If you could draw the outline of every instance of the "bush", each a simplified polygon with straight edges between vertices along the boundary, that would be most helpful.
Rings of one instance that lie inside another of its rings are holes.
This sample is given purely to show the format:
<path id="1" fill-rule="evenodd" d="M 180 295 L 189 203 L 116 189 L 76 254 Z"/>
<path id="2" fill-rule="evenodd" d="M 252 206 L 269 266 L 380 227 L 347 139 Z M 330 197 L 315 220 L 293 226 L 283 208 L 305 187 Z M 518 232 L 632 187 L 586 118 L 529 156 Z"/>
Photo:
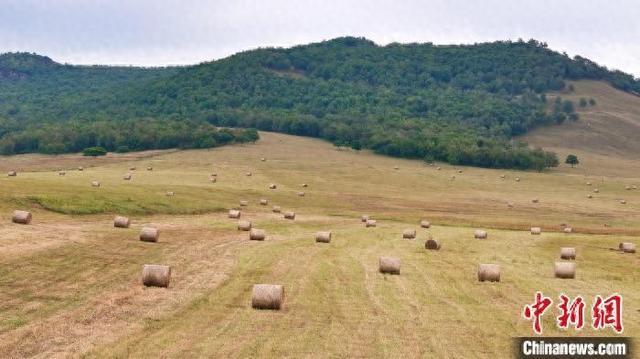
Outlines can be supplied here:
<path id="1" fill-rule="evenodd" d="M 107 154 L 107 150 L 102 147 L 88 147 L 90 148 L 85 148 L 83 151 L 83 155 L 86 156 L 93 156 L 91 157 L 103 156 Z"/>

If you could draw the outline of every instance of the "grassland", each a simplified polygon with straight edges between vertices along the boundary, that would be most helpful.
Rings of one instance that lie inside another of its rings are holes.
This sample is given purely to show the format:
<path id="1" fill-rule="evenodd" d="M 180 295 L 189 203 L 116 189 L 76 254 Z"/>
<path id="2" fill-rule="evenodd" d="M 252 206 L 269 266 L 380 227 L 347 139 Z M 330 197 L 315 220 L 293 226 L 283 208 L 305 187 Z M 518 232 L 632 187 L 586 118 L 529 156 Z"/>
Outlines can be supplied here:
<path id="1" fill-rule="evenodd" d="M 566 166 L 544 173 L 429 166 L 423 163 L 337 149 L 322 141 L 263 132 L 257 144 L 205 150 L 133 154 L 94 161 L 76 156 L 22 156 L 0 160 L 0 170 L 19 169 L 18 178 L 0 177 L 0 253 L 0 357 L 483 357 L 511 357 L 511 337 L 531 335 L 531 323 L 522 319 L 521 311 L 538 289 L 556 299 L 560 293 L 590 297 L 620 292 L 625 300 L 625 336 L 640 337 L 640 257 L 611 250 L 624 240 L 640 244 L 640 192 L 624 188 L 640 184 L 637 160 L 627 154 L 633 147 L 599 151 L 565 140 L 562 151 L 580 151 L 581 166 L 573 169 Z M 250 291 L 253 283 L 277 283 L 285 285 L 285 308 L 277 313 L 250 309 Z M 578 83 L 575 89 L 596 98 L 599 105 L 582 113 L 582 119 L 595 121 L 616 112 L 609 96 L 619 96 L 618 91 L 597 96 L 598 83 Z M 169 264 L 174 270 L 169 289 L 143 288 L 139 277 L 143 263 Z M 267 241 L 252 242 L 225 213 L 243 198 L 251 202 L 241 215 L 267 231 Z M 562 246 L 576 246 L 578 271 L 575 281 L 553 278 L 553 265 Z M 475 274 L 477 263 L 499 263 L 503 270 L 501 283 L 478 283 Z M 401 276 L 387 276 L 377 273 L 378 256 L 398 256 L 402 261 Z M 160 243 L 141 243 L 136 238 L 141 225 L 153 224 L 161 229 Z M 32 210 L 35 219 L 29 227 L 9 223 L 11 211 L 18 208 Z M 531 135 L 530 142 L 542 141 L 551 136 L 573 136 L 572 124 Z M 134 220 L 131 229 L 119 230 L 112 228 L 113 214 L 127 214 Z M 544 316 L 545 335 L 574 335 L 555 328 L 554 312 Z M 287 221 L 270 211 L 271 204 L 297 211 L 296 221 Z M 333 230 L 332 244 L 316 244 L 312 238 L 317 230 Z M 426 252 L 424 242 L 429 235 L 443 242 L 439 252 Z M 358 217 L 368 213 L 378 220 L 378 227 L 365 229 Z M 481 242 L 472 238 L 476 228 L 488 229 L 490 238 Z M 417 228 L 418 240 L 402 240 L 404 228 Z M 526 229 L 534 225 L 544 227 L 542 236 L 531 236 Z M 429 229 L 418 229 L 419 219 L 428 218 L 434 225 Z M 581 335 L 612 335 L 612 331 L 596 332 L 587 327 Z M 121 179 L 131 166 L 137 167 L 130 182 Z M 562 223 L 573 226 L 574 234 L 561 233 Z M 207 181 L 212 172 L 219 174 L 217 184 Z M 257 204 L 261 197 L 271 201 L 268 207 Z M 91 180 L 100 180 L 101 188 L 90 187 Z M 68 169 L 67 176 L 58 176 L 57 169 Z M 278 190 L 266 189 L 269 183 L 278 183 Z M 621 118 L 640 119 L 627 112 Z M 86 167 L 83 172 L 73 170 L 80 164 Z M 304 189 L 306 197 L 295 195 Z"/>

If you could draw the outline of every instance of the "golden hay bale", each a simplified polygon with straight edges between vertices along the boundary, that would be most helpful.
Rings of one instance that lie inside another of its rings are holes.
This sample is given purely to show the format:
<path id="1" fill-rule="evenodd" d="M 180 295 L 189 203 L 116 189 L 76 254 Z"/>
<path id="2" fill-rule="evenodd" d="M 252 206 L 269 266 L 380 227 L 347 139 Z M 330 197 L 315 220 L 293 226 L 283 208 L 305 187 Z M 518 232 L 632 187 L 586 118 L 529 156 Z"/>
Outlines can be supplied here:
<path id="1" fill-rule="evenodd" d="M 539 199 L 538 198 L 534 198 L 533 200 L 532 198 L 532 203 L 539 203 Z"/>
<path id="2" fill-rule="evenodd" d="M 248 172 L 247 171 L 246 176 L 250 176 L 248 177 L 252 176 L 252 172 Z"/>
<path id="3" fill-rule="evenodd" d="M 621 205 L 622 204 L 626 204 L 627 203 L 625 199 L 624 201 L 623 199 L 619 201 Z"/>
<path id="4" fill-rule="evenodd" d="M 377 225 L 377 224 L 376 220 L 375 220 L 370 219 L 365 222 L 365 227 L 376 227 Z"/>
<path id="5" fill-rule="evenodd" d="M 127 180 L 131 180 L 132 176 L 132 175 L 128 173 L 127 175 L 126 173 L 123 177 L 123 179 L 129 181 Z"/>
<path id="6" fill-rule="evenodd" d="M 597 188 L 592 191 L 595 193 L 599 193 L 599 188 L 598 190 Z"/>
<path id="7" fill-rule="evenodd" d="M 331 243 L 332 233 L 331 231 L 319 231 L 318 233 L 317 231 L 315 238 L 316 242 L 325 243 Z"/>
<path id="8" fill-rule="evenodd" d="M 594 197 L 590 194 L 588 195 L 587 196 L 588 199 L 592 199 Z"/>
<path id="9" fill-rule="evenodd" d="M 243 231 L 250 231 L 252 227 L 252 223 L 250 221 L 244 220 L 242 220 L 238 222 L 237 229 Z"/>
<path id="10" fill-rule="evenodd" d="M 567 234 L 574 232 L 573 231 L 572 227 L 566 227 L 563 229 L 564 233 L 568 233 Z"/>
<path id="11" fill-rule="evenodd" d="M 488 235 L 488 234 L 486 231 L 482 230 L 476 230 L 474 233 L 474 238 L 479 239 L 487 239 Z"/>
<path id="12" fill-rule="evenodd" d="M 436 170 L 440 171 L 442 168 L 441 167 L 437 167 Z"/>
<path id="13" fill-rule="evenodd" d="M 381 273 L 399 275 L 400 271 L 401 262 L 399 258 L 389 257 L 384 257 L 384 256 L 379 258 L 379 272 Z"/>
<path id="14" fill-rule="evenodd" d="M 261 158 L 261 161 L 264 162 L 266 161 L 266 158 L 262 157 L 264 158 Z"/>
<path id="15" fill-rule="evenodd" d="M 295 212 L 289 211 L 285 212 L 284 213 L 284 218 L 287 219 L 294 220 L 295 218 Z"/>
<path id="16" fill-rule="evenodd" d="M 147 171 L 153 171 L 153 167 L 149 166 L 147 167 Z"/>
<path id="17" fill-rule="evenodd" d="M 515 180 L 516 182 L 520 182 L 520 178 L 518 177 L 516 177 Z"/>
<path id="18" fill-rule="evenodd" d="M 478 264 L 477 274 L 478 280 L 481 282 L 487 281 L 492 282 L 500 282 L 501 273 L 501 269 L 500 265 L 494 264 Z"/>
<path id="19" fill-rule="evenodd" d="M 441 244 L 439 241 L 429 238 L 425 243 L 425 248 L 429 250 L 438 250 L 441 248 Z"/>
<path id="20" fill-rule="evenodd" d="M 271 184 L 267 187 L 270 189 L 275 189 L 277 188 L 276 184 Z"/>
<path id="21" fill-rule="evenodd" d="M 15 171 L 9 171 L 7 174 L 8 177 L 15 177 L 17 176 L 17 172 Z"/>
<path id="22" fill-rule="evenodd" d="M 307 188 L 308 186 L 309 185 L 305 183 L 301 185 L 303 188 Z"/>
<path id="23" fill-rule="evenodd" d="M 430 228 L 431 225 L 429 221 L 425 220 L 421 220 L 420 222 L 420 226 L 423 228 Z"/>
<path id="24" fill-rule="evenodd" d="M 555 262 L 555 266 L 554 270 L 556 279 L 557 278 L 566 279 L 571 279 L 575 278 L 576 267 L 576 263 L 574 262 Z"/>
<path id="25" fill-rule="evenodd" d="M 304 197 L 305 196 L 305 192 L 298 192 L 297 195 L 301 197 Z"/>
<path id="26" fill-rule="evenodd" d="M 370 218 L 370 216 L 368 215 L 362 215 L 361 218 L 361 222 L 365 222 L 369 220 Z"/>
<path id="27" fill-rule="evenodd" d="M 209 176 L 213 177 L 217 177 L 217 173 L 211 173 L 211 175 Z"/>
<path id="28" fill-rule="evenodd" d="M 244 200 L 240 200 L 239 202 L 240 206 L 248 206 L 248 201 Z"/>
<path id="29" fill-rule="evenodd" d="M 159 231 L 157 228 L 151 227 L 143 227 L 140 233 L 139 237 L 140 241 L 149 242 L 157 242 L 159 237 Z"/>
<path id="30" fill-rule="evenodd" d="M 403 239 L 415 239 L 416 235 L 416 230 L 414 229 L 405 229 L 403 232 Z"/>
<path id="31" fill-rule="evenodd" d="M 511 202 L 508 202 L 507 205 L 508 208 L 513 208 L 514 206 L 515 205 Z"/>
<path id="32" fill-rule="evenodd" d="M 629 186 L 625 186 L 625 190 L 631 190 L 631 187 Z"/>
<path id="33" fill-rule="evenodd" d="M 284 300 L 284 288 L 282 285 L 264 284 L 253 284 L 251 307 L 255 309 L 278 310 L 282 308 Z"/>
<path id="34" fill-rule="evenodd" d="M 507 176 L 503 174 L 501 175 L 500 176 L 501 179 L 505 179 L 506 177 Z"/>
<path id="35" fill-rule="evenodd" d="M 628 242 L 623 242 L 619 244 L 619 250 L 625 253 L 636 253 L 636 246 L 634 243 Z"/>
<path id="36" fill-rule="evenodd" d="M 273 206 L 272 210 L 274 214 L 275 213 L 281 213 L 281 207 L 279 206 Z"/>
<path id="37" fill-rule="evenodd" d="M 530 233 L 533 235 L 540 235 L 542 233 L 542 229 L 539 227 L 531 227 L 530 229 Z"/>
<path id="38" fill-rule="evenodd" d="M 251 230 L 250 228 L 250 235 L 249 233 L 250 240 L 256 240 L 261 241 L 265 240 L 266 236 L 266 234 L 265 230 L 261 229 L 252 228 Z"/>
<path id="39" fill-rule="evenodd" d="M 636 185 L 632 185 L 631 188 L 633 190 L 637 190 L 637 186 Z"/>
<path id="40" fill-rule="evenodd" d="M 32 219 L 32 215 L 30 212 L 21 210 L 15 210 L 13 213 L 12 218 L 12 222 L 18 224 L 24 224 L 26 225 L 31 223 Z"/>
<path id="41" fill-rule="evenodd" d="M 152 264 L 144 264 L 142 272 L 142 282 L 144 286 L 164 287 L 168 287 L 170 281 L 171 275 L 171 266 Z"/>
<path id="42" fill-rule="evenodd" d="M 166 194 L 166 196 L 173 196 L 176 194 L 172 191 L 167 191 Z"/>
<path id="43" fill-rule="evenodd" d="M 92 181 L 91 184 L 92 187 L 100 187 L 101 185 L 99 181 Z"/>
<path id="44" fill-rule="evenodd" d="M 134 166 L 133 166 L 128 169 L 131 171 L 135 171 L 137 168 Z"/>
<path id="45" fill-rule="evenodd" d="M 232 210 L 234 209 L 230 210 L 229 209 L 228 216 L 229 218 L 233 218 L 235 219 L 240 218 L 241 214 L 242 213 L 238 210 Z"/>
<path id="46" fill-rule="evenodd" d="M 260 199 L 260 205 L 266 206 L 267 204 L 268 206 L 268 200 L 266 199 Z"/>
<path id="47" fill-rule="evenodd" d="M 562 247 L 560 250 L 560 258 L 566 260 L 575 260 L 576 256 L 576 249 L 572 247 Z"/>
<path id="48" fill-rule="evenodd" d="M 61 176 L 65 176 L 66 175 L 66 171 L 62 171 L 62 170 L 57 173 Z"/>
<path id="49" fill-rule="evenodd" d="M 83 171 L 85 169 L 81 166 L 80 166 L 76 169 L 79 171 Z"/>
<path id="50" fill-rule="evenodd" d="M 215 177 L 210 177 L 209 180 L 211 183 L 215 183 L 217 182 L 217 178 Z"/>
<path id="51" fill-rule="evenodd" d="M 586 186 L 590 186 L 593 184 L 590 182 L 585 183 L 588 185 Z"/>
<path id="52" fill-rule="evenodd" d="M 130 219 L 126 217 L 122 216 L 116 216 L 114 220 L 114 227 L 119 228 L 129 228 L 130 224 Z"/>
<path id="53" fill-rule="evenodd" d="M 399 170 L 399 167 L 398 166 L 394 166 L 394 170 Z"/>
<path id="54" fill-rule="evenodd" d="M 458 170 L 458 173 L 461 174 L 463 173 L 463 170 Z"/>

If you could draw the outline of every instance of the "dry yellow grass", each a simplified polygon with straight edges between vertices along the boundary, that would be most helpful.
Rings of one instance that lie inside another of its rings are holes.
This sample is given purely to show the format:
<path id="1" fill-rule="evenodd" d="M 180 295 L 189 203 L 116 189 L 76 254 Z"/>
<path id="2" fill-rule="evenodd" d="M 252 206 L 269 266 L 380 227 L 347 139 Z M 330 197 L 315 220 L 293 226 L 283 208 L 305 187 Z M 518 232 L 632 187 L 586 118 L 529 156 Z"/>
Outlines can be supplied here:
<path id="1" fill-rule="evenodd" d="M 555 298 L 561 293 L 591 298 L 597 294 L 622 293 L 625 301 L 625 336 L 640 337 L 640 256 L 617 252 L 619 242 L 640 243 L 640 192 L 624 189 L 640 182 L 637 159 L 611 152 L 597 154 L 586 146 L 578 169 L 563 167 L 543 173 L 466 168 L 453 184 L 449 178 L 460 169 L 441 164 L 441 171 L 424 163 L 338 149 L 322 141 L 263 132 L 258 144 L 206 150 L 155 153 L 155 157 L 116 156 L 98 164 L 87 164 L 80 156 L 19 156 L 8 159 L 21 173 L 16 178 L 0 177 L 0 241 L 0 357 L 64 356 L 123 357 L 511 357 L 511 337 L 531 335 L 531 324 L 520 317 L 523 306 L 531 302 L 537 289 Z M 254 205 L 267 196 L 272 204 L 297 213 L 295 222 L 286 220 L 266 206 L 248 205 L 241 215 L 269 234 L 267 241 L 250 241 L 246 232 L 237 232 L 237 221 L 226 216 L 242 197 Z M 285 286 L 286 299 L 280 312 L 251 310 L 251 290 L 254 283 L 277 283 Z M 172 266 L 170 288 L 143 288 L 139 271 L 146 262 Z M 574 247 L 578 253 L 576 279 L 555 279 L 553 270 L 561 247 Z M 575 91 L 591 91 L 599 104 L 589 111 L 615 111 L 616 102 L 634 100 L 599 98 L 600 84 L 579 83 Z M 495 263 L 501 266 L 500 283 L 479 283 L 476 275 L 478 263 Z M 384 276 L 377 271 L 380 256 L 398 257 L 402 262 L 401 276 Z M 137 241 L 141 226 L 159 227 L 163 235 L 157 244 Z M 23 208 L 35 213 L 30 227 L 10 223 L 13 208 Z M 422 218 L 428 218 L 432 228 L 419 228 L 416 241 L 403 241 L 399 235 L 405 228 L 415 228 Z M 127 229 L 113 229 L 113 214 L 130 216 L 133 225 Z M 316 244 L 313 234 L 330 228 L 334 236 L 330 245 Z M 568 335 L 556 329 L 551 312 L 544 320 L 545 335 Z M 131 182 L 121 178 L 129 167 L 153 167 L 153 171 L 137 171 Z M 378 220 L 377 228 L 365 229 L 360 217 L 363 212 Z M 491 236 L 481 242 L 473 238 L 475 228 L 490 228 Z M 443 245 L 439 251 L 425 250 L 425 239 L 434 237 Z M 296 196 L 301 183 L 308 183 L 310 201 Z M 49 169 L 85 167 L 84 171 L 68 170 L 64 178 Z M 545 229 L 540 236 L 530 236 L 531 225 Z M 587 199 L 593 188 L 584 183 L 593 182 L 601 192 Z M 581 335 L 611 335 L 586 328 Z M 217 172 L 217 184 L 207 180 L 212 171 Z M 564 233 L 562 223 L 571 225 L 574 233 Z M 88 186 L 91 180 L 101 180 L 101 188 Z M 625 115 L 640 119 L 622 104 Z M 268 183 L 278 183 L 278 190 L 268 190 Z M 166 197 L 169 188 L 180 195 Z M 617 200 L 624 197 L 628 203 L 622 207 Z M 603 90 L 603 96 L 620 96 Z M 598 161 L 608 157 L 606 166 Z"/>

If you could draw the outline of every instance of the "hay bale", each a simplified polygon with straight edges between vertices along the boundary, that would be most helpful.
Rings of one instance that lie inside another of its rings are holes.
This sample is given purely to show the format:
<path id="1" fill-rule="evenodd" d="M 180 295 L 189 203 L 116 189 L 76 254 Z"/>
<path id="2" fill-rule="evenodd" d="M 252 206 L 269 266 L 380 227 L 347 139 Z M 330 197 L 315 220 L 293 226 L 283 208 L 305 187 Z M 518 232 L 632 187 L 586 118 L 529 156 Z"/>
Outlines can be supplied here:
<path id="1" fill-rule="evenodd" d="M 532 198 L 532 203 L 539 203 L 539 199 L 538 198 L 534 198 L 533 200 Z"/>
<path id="2" fill-rule="evenodd" d="M 123 177 L 123 179 L 129 181 L 127 180 L 131 180 L 132 176 L 129 172 L 127 175 L 126 173 Z"/>
<path id="3" fill-rule="evenodd" d="M 252 176 L 252 172 L 247 172 L 246 175 L 247 176 L 249 177 Z"/>
<path id="4" fill-rule="evenodd" d="M 15 171 L 9 171 L 7 174 L 8 177 L 15 177 L 17 176 L 17 172 Z"/>
<path id="5" fill-rule="evenodd" d="M 540 227 L 531 227 L 530 229 L 530 233 L 533 235 L 539 235 L 543 232 L 542 231 Z"/>
<path id="6" fill-rule="evenodd" d="M 239 202 L 240 206 L 246 207 L 247 205 L 248 207 L 248 201 L 244 200 L 240 200 Z"/>
<path id="7" fill-rule="evenodd" d="M 511 202 L 508 202 L 507 205 L 508 208 L 513 208 L 514 206 L 515 205 Z"/>
<path id="8" fill-rule="evenodd" d="M 479 239 L 487 239 L 488 235 L 488 234 L 486 231 L 482 230 L 475 230 L 474 234 L 474 238 Z"/>
<path id="9" fill-rule="evenodd" d="M 575 260 L 576 256 L 576 249 L 573 247 L 562 247 L 560 250 L 560 258 L 566 260 Z"/>
<path id="10" fill-rule="evenodd" d="M 622 204 L 626 204 L 627 203 L 625 199 L 624 201 L 623 199 L 619 201 L 621 205 Z"/>
<path id="11" fill-rule="evenodd" d="M 315 238 L 316 242 L 325 243 L 331 243 L 332 233 L 331 231 L 319 231 L 318 233 L 317 231 Z"/>
<path id="12" fill-rule="evenodd" d="M 399 167 L 398 166 L 394 166 L 394 170 L 399 170 Z"/>
<path id="13" fill-rule="evenodd" d="M 260 199 L 260 203 L 259 201 L 260 205 L 266 206 L 267 204 L 268 206 L 268 200 L 266 199 Z"/>
<path id="14" fill-rule="evenodd" d="M 420 223 L 421 228 L 430 228 L 431 225 L 429 221 L 425 220 L 421 220 Z"/>
<path id="15" fill-rule="evenodd" d="M 270 189 L 275 190 L 277 188 L 276 184 L 271 184 L 267 187 Z"/>
<path id="16" fill-rule="evenodd" d="M 166 194 L 166 196 L 173 196 L 176 194 L 172 191 L 167 191 Z"/>
<path id="17" fill-rule="evenodd" d="M 83 171 L 85 169 L 81 166 L 80 166 L 76 169 L 79 171 Z"/>
<path id="18" fill-rule="evenodd" d="M 301 185 L 303 188 L 307 188 L 308 186 L 308 184 L 304 183 Z"/>
<path id="19" fill-rule="evenodd" d="M 458 173 L 461 174 L 463 173 L 463 170 L 458 170 Z"/>
<path id="20" fill-rule="evenodd" d="M 285 219 L 294 220 L 295 218 L 295 212 L 289 211 L 285 212 L 284 213 L 284 217 Z"/>
<path id="21" fill-rule="evenodd" d="M 626 191 L 631 190 L 631 186 L 625 186 L 625 190 L 628 190 Z"/>
<path id="22" fill-rule="evenodd" d="M 477 274 L 478 280 L 481 282 L 487 281 L 492 282 L 500 282 L 501 273 L 501 269 L 500 265 L 494 264 L 478 264 Z"/>
<path id="23" fill-rule="evenodd" d="M 599 193 L 599 189 L 597 188 L 592 191 L 595 193 Z"/>
<path id="24" fill-rule="evenodd" d="M 440 171 L 442 168 L 441 167 L 437 167 L 436 170 Z"/>
<path id="25" fill-rule="evenodd" d="M 636 246 L 634 243 L 628 242 L 623 242 L 619 244 L 619 250 L 625 253 L 636 253 Z"/>
<path id="26" fill-rule="evenodd" d="M 240 220 L 237 225 L 237 229 L 243 231 L 250 231 L 252 227 L 252 223 L 250 221 L 244 220 Z"/>
<path id="27" fill-rule="evenodd" d="M 58 172 L 59 176 L 64 176 L 66 175 L 66 171 L 61 170 Z"/>
<path id="28" fill-rule="evenodd" d="M 442 247 L 441 246 L 440 242 L 434 239 L 430 238 L 425 243 L 425 248 L 428 250 L 438 250 Z"/>
<path id="29" fill-rule="evenodd" d="M 133 166 L 128 169 L 131 171 L 135 171 L 137 168 L 134 166 Z"/>
<path id="30" fill-rule="evenodd" d="M 284 289 L 282 285 L 264 284 L 254 284 L 252 291 L 252 308 L 256 309 L 275 310 L 279 310 L 282 308 L 284 299 Z"/>
<path id="31" fill-rule="evenodd" d="M 212 172 L 210 176 L 213 177 L 217 177 L 217 173 L 214 172 L 213 174 Z"/>
<path id="32" fill-rule="evenodd" d="M 272 209 L 273 213 L 281 213 L 281 207 L 279 206 L 273 206 Z"/>
<path id="33" fill-rule="evenodd" d="M 159 231 L 157 228 L 151 227 L 143 227 L 140 233 L 139 237 L 140 241 L 149 242 L 157 242 L 159 237 Z"/>
<path id="34" fill-rule="evenodd" d="M 375 220 L 370 219 L 365 222 L 365 226 L 366 228 L 371 227 L 376 227 L 377 225 L 377 224 L 376 220 Z"/>
<path id="35" fill-rule="evenodd" d="M 304 197 L 305 196 L 305 192 L 298 192 L 297 195 L 301 197 Z"/>
<path id="36" fill-rule="evenodd" d="M 91 184 L 92 187 L 100 187 L 101 185 L 99 181 L 92 181 Z"/>
<path id="37" fill-rule="evenodd" d="M 32 215 L 30 212 L 21 210 L 15 210 L 12 215 L 12 222 L 18 224 L 23 224 L 27 225 L 31 223 L 32 219 Z"/>
<path id="38" fill-rule="evenodd" d="M 565 233 L 569 234 L 573 232 L 572 227 L 566 227 L 563 229 L 564 233 Z"/>
<path id="39" fill-rule="evenodd" d="M 144 286 L 164 287 L 168 287 L 170 281 L 171 275 L 171 266 L 152 264 L 144 264 L 142 272 L 142 282 Z"/>
<path id="40" fill-rule="evenodd" d="M 590 182 L 585 183 L 588 185 L 586 186 L 590 186 L 593 184 Z"/>
<path id="41" fill-rule="evenodd" d="M 632 185 L 631 188 L 633 190 L 637 190 L 637 186 L 636 185 Z"/>
<path id="42" fill-rule="evenodd" d="M 263 162 L 267 161 L 266 160 L 266 158 L 262 157 L 261 160 Z"/>
<path id="43" fill-rule="evenodd" d="M 130 224 L 130 220 L 128 217 L 120 216 L 116 216 L 114 220 L 114 227 L 119 228 L 129 228 Z"/>
<path id="44" fill-rule="evenodd" d="M 215 183 L 217 182 L 217 178 L 215 177 L 210 177 L 209 180 L 211 183 Z"/>
<path id="45" fill-rule="evenodd" d="M 384 256 L 379 258 L 379 272 L 384 274 L 388 274 L 399 275 L 400 273 L 400 267 L 401 263 L 400 259 L 392 257 L 384 257 Z"/>
<path id="46" fill-rule="evenodd" d="M 403 239 L 415 239 L 416 235 L 416 230 L 414 229 L 405 229 L 403 232 Z"/>
<path id="47" fill-rule="evenodd" d="M 370 216 L 368 215 L 362 215 L 361 218 L 361 222 L 365 222 L 369 220 L 370 218 Z"/>
<path id="48" fill-rule="evenodd" d="M 265 240 L 266 236 L 266 234 L 265 230 L 261 229 L 251 228 L 250 231 L 249 236 L 250 240 L 256 240 L 261 241 Z"/>
<path id="49" fill-rule="evenodd" d="M 501 179 L 505 179 L 506 177 L 507 176 L 503 174 L 501 175 L 500 176 Z"/>
<path id="50" fill-rule="evenodd" d="M 516 182 L 520 182 L 520 178 L 518 177 L 516 177 L 515 180 Z"/>
<path id="51" fill-rule="evenodd" d="M 587 196 L 588 199 L 592 199 L 594 197 L 590 194 L 588 195 Z"/>
<path id="52" fill-rule="evenodd" d="M 567 279 L 571 279 L 575 278 L 576 267 L 576 263 L 574 262 L 555 262 L 555 268 L 554 272 L 556 278 Z"/>
<path id="53" fill-rule="evenodd" d="M 149 166 L 147 167 L 147 171 L 153 171 L 153 167 Z"/>
<path id="54" fill-rule="evenodd" d="M 229 210 L 228 215 L 229 218 L 231 218 L 235 219 L 240 218 L 241 214 L 242 213 L 238 210 L 231 209 L 233 210 Z"/>

